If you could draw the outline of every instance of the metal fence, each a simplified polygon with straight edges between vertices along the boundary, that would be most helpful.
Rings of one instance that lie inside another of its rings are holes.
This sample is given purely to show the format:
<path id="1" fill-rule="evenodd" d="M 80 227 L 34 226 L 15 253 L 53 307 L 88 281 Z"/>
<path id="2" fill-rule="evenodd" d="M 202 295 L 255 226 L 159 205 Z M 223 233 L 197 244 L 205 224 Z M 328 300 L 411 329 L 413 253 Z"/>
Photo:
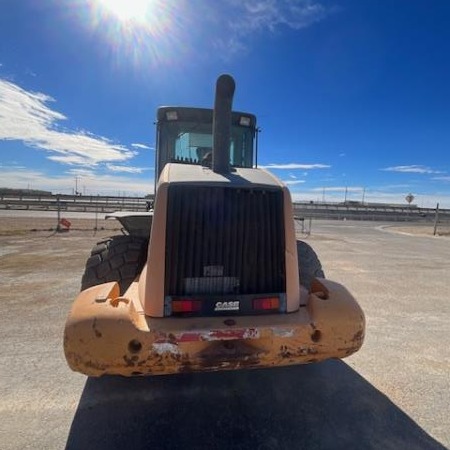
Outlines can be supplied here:
<path id="1" fill-rule="evenodd" d="M 131 197 L 97 196 L 54 195 L 5 195 L 0 195 L 0 209 L 56 211 L 55 210 L 77 212 L 95 212 L 108 213 L 116 211 L 144 211 L 148 210 L 149 204 L 153 199 L 149 198 Z"/>
<path id="2" fill-rule="evenodd" d="M 295 202 L 294 207 L 294 215 L 300 222 L 312 219 L 359 220 L 409 222 L 427 222 L 432 223 L 436 221 L 436 209 L 430 208 L 421 208 L 414 205 L 399 205 L 356 203 Z M 146 211 L 151 205 L 154 198 L 107 196 L 52 195 L 21 195 L 1 194 L 0 199 L 0 209 L 21 210 L 88 212 L 108 213 L 116 211 Z M 450 224 L 450 209 L 439 209 L 438 221 L 441 224 Z"/>
<path id="3" fill-rule="evenodd" d="M 416 206 L 379 204 L 366 204 L 320 203 L 296 202 L 294 205 L 294 215 L 299 219 L 307 219 L 312 218 L 319 219 L 352 220 L 390 221 L 403 222 L 428 222 L 433 223 L 436 219 L 436 208 L 421 208 Z M 439 223 L 450 223 L 450 209 L 439 209 L 438 216 Z"/>

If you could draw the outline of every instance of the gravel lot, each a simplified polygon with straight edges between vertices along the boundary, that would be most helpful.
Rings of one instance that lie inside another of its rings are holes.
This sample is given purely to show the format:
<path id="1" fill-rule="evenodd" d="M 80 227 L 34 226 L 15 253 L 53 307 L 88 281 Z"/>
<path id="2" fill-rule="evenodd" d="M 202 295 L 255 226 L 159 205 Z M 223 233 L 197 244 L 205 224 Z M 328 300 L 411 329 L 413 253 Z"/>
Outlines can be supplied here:
<path id="1" fill-rule="evenodd" d="M 361 303 L 367 318 L 367 338 L 362 350 L 346 360 L 279 369 L 127 379 L 112 377 L 88 379 L 67 369 L 62 349 L 62 336 L 66 316 L 79 289 L 84 263 L 94 243 L 109 235 L 120 233 L 117 222 L 82 218 L 79 214 L 68 218 L 72 223 L 71 232 L 53 233 L 56 218 L 7 214 L 0 215 L 0 337 L 2 344 L 0 355 L 0 446 L 5 449 L 118 448 L 221 448 L 275 449 L 304 448 L 442 449 L 450 446 L 450 305 L 447 297 L 450 286 L 450 237 L 430 237 L 414 229 L 398 231 L 389 224 L 354 222 L 314 222 L 311 236 L 304 237 L 316 250 L 322 261 L 327 277 L 345 284 Z"/>

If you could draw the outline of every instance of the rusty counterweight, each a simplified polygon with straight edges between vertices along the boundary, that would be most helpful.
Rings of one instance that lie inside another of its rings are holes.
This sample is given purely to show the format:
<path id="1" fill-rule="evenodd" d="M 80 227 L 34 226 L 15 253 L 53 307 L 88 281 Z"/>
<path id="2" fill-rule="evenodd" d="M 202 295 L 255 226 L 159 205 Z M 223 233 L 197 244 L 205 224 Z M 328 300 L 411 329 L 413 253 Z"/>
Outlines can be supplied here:
<path id="1" fill-rule="evenodd" d="M 72 369 L 90 376 L 100 376 L 104 374 L 117 374 L 126 376 L 168 374 L 190 371 L 208 371 L 247 368 L 268 367 L 315 362 L 331 358 L 343 358 L 359 350 L 363 342 L 365 322 L 363 313 L 356 301 L 344 287 L 334 282 L 322 279 L 314 281 L 310 294 L 303 289 L 302 294 L 308 296 L 307 305 L 294 313 L 262 316 L 238 316 L 231 319 L 222 317 L 182 318 L 150 318 L 145 315 L 137 295 L 137 283 L 133 283 L 124 296 L 119 296 L 117 284 L 113 282 L 93 287 L 80 293 L 75 302 L 66 325 L 64 347 L 67 360 Z"/>

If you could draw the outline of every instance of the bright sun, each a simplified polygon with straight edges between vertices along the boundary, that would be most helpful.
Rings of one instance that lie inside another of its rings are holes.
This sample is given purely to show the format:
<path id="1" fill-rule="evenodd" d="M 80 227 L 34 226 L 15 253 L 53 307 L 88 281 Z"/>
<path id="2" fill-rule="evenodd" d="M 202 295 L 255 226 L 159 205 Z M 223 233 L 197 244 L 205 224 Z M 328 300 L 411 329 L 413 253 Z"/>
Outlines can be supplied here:
<path id="1" fill-rule="evenodd" d="M 120 21 L 141 20 L 145 20 L 145 16 L 148 14 L 149 10 L 154 2 L 153 0 L 98 0 L 101 5 L 104 9 L 109 11 L 115 15 Z"/>
<path id="2" fill-rule="evenodd" d="M 112 48 L 117 62 L 126 55 L 128 61 L 132 60 L 134 64 L 145 64 L 154 63 L 159 65 L 165 61 L 170 61 L 175 47 L 183 49 L 187 48 L 186 42 L 181 39 L 184 23 L 183 7 L 185 0 L 87 0 L 89 5 L 89 22 L 92 27 L 100 31 L 106 37 L 106 41 Z"/>

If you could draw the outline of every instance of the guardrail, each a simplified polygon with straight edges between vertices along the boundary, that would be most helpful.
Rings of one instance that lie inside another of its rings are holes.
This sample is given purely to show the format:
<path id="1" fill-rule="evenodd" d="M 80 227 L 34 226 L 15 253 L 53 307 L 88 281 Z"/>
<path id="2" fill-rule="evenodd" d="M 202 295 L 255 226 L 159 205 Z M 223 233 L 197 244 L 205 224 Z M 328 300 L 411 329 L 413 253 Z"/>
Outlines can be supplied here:
<path id="1" fill-rule="evenodd" d="M 144 211 L 148 210 L 149 204 L 154 199 L 150 198 L 130 197 L 96 196 L 55 195 L 22 195 L 18 196 L 12 195 L 0 195 L 0 209 L 23 210 L 35 210 L 50 211 L 54 210 L 78 212 L 95 212 L 108 213 L 116 211 Z"/>
<path id="2" fill-rule="evenodd" d="M 19 210 L 65 211 L 78 212 L 89 212 L 108 213 L 116 211 L 147 211 L 154 198 L 130 197 L 99 196 L 53 195 L 20 195 L 0 194 L 0 209 Z M 433 222 L 436 218 L 436 210 L 431 208 L 420 208 L 416 206 L 376 204 L 358 204 L 294 202 L 294 215 L 299 219 L 320 219 L 355 220 Z M 450 209 L 439 209 L 439 223 L 450 223 Z"/>
<path id="3" fill-rule="evenodd" d="M 432 208 L 420 208 L 416 206 L 389 205 L 383 204 L 353 204 L 319 203 L 296 202 L 294 205 L 294 215 L 299 218 L 314 218 L 344 220 L 370 220 L 374 221 L 433 222 L 436 220 L 436 209 Z M 450 210 L 446 209 L 439 209 L 439 223 L 450 223 Z"/>

